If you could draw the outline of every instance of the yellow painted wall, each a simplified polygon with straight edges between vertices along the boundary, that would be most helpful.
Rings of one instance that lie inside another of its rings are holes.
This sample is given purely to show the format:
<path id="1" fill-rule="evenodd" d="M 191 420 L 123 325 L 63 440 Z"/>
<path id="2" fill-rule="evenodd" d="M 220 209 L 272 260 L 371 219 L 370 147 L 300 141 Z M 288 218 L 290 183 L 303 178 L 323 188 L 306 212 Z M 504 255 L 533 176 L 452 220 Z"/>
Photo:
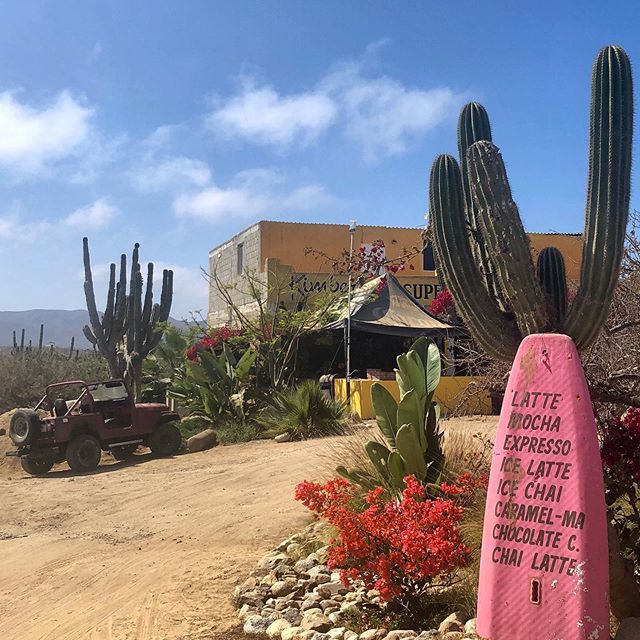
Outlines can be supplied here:
<path id="1" fill-rule="evenodd" d="M 345 249 L 349 249 L 349 238 L 348 225 L 330 224 L 295 223 L 263 221 L 259 223 L 261 231 L 260 269 L 264 271 L 266 258 L 277 258 L 282 265 L 290 265 L 294 272 L 307 272 L 313 274 L 331 272 L 330 264 L 326 260 L 318 259 L 311 255 L 305 255 L 305 248 L 309 247 L 335 258 Z M 356 251 L 362 244 L 370 244 L 378 239 L 384 241 L 387 258 L 396 258 L 415 247 L 422 247 L 421 228 L 400 228 L 362 225 L 357 227 L 354 239 Z M 568 280 L 578 282 L 583 242 L 581 235 L 529 233 L 534 260 L 540 250 L 548 246 L 555 246 L 561 251 L 565 259 Z M 414 267 L 398 274 L 401 281 L 427 275 L 434 277 L 434 272 L 423 270 L 422 255 L 417 255 L 409 263 Z"/>
<path id="2" fill-rule="evenodd" d="M 444 416 L 455 410 L 470 415 L 491 415 L 491 400 L 489 394 L 485 392 L 470 395 L 461 406 L 462 395 L 469 385 L 480 382 L 481 378 L 466 376 L 443 376 L 436 390 L 435 399 L 440 405 Z M 371 398 L 371 386 L 378 381 L 360 379 L 353 379 L 351 383 L 351 410 L 356 413 L 363 419 L 374 419 L 375 415 Z M 338 401 L 346 402 L 346 379 L 337 377 L 334 381 L 334 388 L 335 396 Z M 388 389 L 397 401 L 399 401 L 399 390 L 396 380 L 390 381 L 380 381 L 378 382 Z"/>

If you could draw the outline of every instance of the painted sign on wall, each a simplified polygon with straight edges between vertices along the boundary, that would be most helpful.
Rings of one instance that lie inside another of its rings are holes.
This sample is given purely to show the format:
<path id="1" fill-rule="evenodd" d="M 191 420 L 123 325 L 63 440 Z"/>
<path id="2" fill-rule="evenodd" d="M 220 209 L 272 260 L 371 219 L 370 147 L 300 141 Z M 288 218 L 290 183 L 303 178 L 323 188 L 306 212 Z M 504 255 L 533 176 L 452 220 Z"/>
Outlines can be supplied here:
<path id="1" fill-rule="evenodd" d="M 523 640 L 533 638 L 555 640 L 609 640 L 608 551 L 603 479 L 595 423 L 589 394 L 577 351 L 570 337 L 553 334 L 527 336 L 521 344 L 510 374 L 495 441 L 484 526 L 479 587 L 477 628 L 480 636 L 494 640 Z"/>

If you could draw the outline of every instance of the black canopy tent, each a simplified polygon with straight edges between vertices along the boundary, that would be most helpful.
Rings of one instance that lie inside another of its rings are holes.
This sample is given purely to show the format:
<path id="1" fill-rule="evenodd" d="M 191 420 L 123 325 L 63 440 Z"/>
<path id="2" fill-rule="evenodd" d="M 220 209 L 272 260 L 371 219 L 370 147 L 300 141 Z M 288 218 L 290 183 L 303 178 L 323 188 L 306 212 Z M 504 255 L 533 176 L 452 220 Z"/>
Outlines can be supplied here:
<path id="1" fill-rule="evenodd" d="M 350 310 L 352 330 L 402 337 L 417 337 L 423 335 L 433 337 L 454 337 L 466 335 L 464 329 L 441 321 L 427 311 L 401 284 L 393 274 L 388 273 L 366 283 L 353 291 Z M 339 316 L 323 327 L 324 330 L 344 330 L 349 314 L 346 297 L 340 303 Z"/>

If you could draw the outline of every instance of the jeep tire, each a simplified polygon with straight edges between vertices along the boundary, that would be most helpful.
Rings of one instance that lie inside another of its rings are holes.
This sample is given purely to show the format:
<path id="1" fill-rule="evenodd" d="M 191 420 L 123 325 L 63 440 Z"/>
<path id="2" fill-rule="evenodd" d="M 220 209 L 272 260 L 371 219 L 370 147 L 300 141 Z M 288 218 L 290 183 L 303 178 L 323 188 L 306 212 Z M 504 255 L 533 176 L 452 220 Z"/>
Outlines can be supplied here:
<path id="1" fill-rule="evenodd" d="M 71 469 L 76 472 L 85 472 L 94 470 L 98 466 L 101 456 L 101 448 L 99 442 L 94 436 L 87 434 L 80 434 L 71 440 L 66 449 L 66 459 Z"/>
<path id="2" fill-rule="evenodd" d="M 35 458 L 28 456 L 21 456 L 20 461 L 23 470 L 27 473 L 34 476 L 43 475 L 50 471 L 54 464 L 54 460 L 49 458 Z"/>
<path id="3" fill-rule="evenodd" d="M 40 433 L 41 423 L 37 412 L 31 409 L 16 409 L 11 417 L 9 431 L 9 437 L 16 446 L 20 446 L 28 444 L 34 441 Z"/>
<path id="4" fill-rule="evenodd" d="M 110 448 L 110 452 L 115 459 L 119 461 L 125 460 L 129 458 L 134 454 L 138 447 L 138 444 L 128 444 L 130 445 L 115 446 Z"/>
<path id="5" fill-rule="evenodd" d="M 174 455 L 179 452 L 182 446 L 182 437 L 179 428 L 173 423 L 166 423 L 160 425 L 154 430 L 149 439 L 149 447 L 154 454 L 161 457 Z"/>

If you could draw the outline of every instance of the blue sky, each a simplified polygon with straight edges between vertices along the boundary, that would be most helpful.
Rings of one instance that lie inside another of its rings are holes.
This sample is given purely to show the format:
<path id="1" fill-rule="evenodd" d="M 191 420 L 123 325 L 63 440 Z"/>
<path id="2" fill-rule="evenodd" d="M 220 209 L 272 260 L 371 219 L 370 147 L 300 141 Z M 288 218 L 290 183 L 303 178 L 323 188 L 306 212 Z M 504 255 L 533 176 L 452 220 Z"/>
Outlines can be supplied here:
<path id="1" fill-rule="evenodd" d="M 489 110 L 495 142 L 501 147 L 525 225 L 531 231 L 575 232 L 582 230 L 587 169 L 587 137 L 591 63 L 601 45 L 616 43 L 624 46 L 637 67 L 640 62 L 640 2 L 628 1 L 410 1 L 154 1 L 100 2 L 92 0 L 41 1 L 13 0 L 0 6 L 0 309 L 82 308 L 81 237 L 88 234 L 101 291 L 107 264 L 139 240 L 142 258 L 176 270 L 175 317 L 206 306 L 206 286 L 199 274 L 210 248 L 259 219 L 299 220 L 406 226 L 421 226 L 426 209 L 427 175 L 434 156 L 443 152 L 455 153 L 457 113 L 464 102 L 477 99 Z M 631 203 L 640 209 L 640 192 L 635 182 Z"/>

